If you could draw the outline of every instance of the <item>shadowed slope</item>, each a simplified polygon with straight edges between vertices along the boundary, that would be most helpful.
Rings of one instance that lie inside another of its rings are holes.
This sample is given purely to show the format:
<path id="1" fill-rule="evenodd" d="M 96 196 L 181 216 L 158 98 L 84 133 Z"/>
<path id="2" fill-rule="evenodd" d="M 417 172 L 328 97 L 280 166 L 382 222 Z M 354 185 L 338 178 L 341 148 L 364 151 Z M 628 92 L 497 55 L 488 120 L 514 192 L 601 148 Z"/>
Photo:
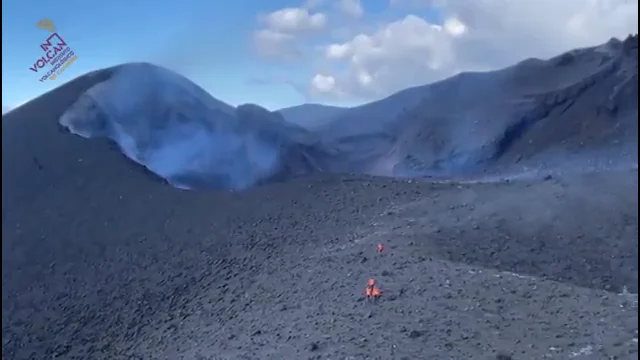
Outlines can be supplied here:
<path id="1" fill-rule="evenodd" d="M 127 306 L 137 308 L 144 307 L 144 301 L 154 301 L 158 312 L 170 304 L 157 297 L 169 297 L 174 289 L 182 289 L 187 277 L 172 277 L 170 269 L 189 263 L 201 263 L 211 256 L 224 256 L 224 252 L 213 246 L 222 246 L 224 241 L 202 245 L 213 233 L 210 218 L 223 209 L 205 196 L 184 193 L 173 188 L 139 166 L 125 159 L 117 147 L 102 139 L 87 140 L 62 130 L 57 121 L 62 112 L 88 87 L 108 77 L 108 72 L 100 72 L 94 75 L 81 77 L 18 108 L 3 118 L 2 143 L 2 193 L 3 357 L 23 359 L 34 353 L 36 357 L 82 353 L 78 345 L 88 344 L 99 347 L 100 338 L 112 337 L 117 342 L 130 338 L 138 325 L 144 312 L 133 312 L 139 315 L 112 313 L 112 309 Z M 143 284 L 164 283 L 169 291 L 160 293 L 146 290 Z M 117 350 L 105 348 L 92 351 L 112 354 Z M 160 253 L 169 254 L 161 263 L 156 262 Z M 181 225 L 173 228 L 166 223 L 171 219 Z M 156 265 L 152 272 L 144 272 L 151 264 Z"/>

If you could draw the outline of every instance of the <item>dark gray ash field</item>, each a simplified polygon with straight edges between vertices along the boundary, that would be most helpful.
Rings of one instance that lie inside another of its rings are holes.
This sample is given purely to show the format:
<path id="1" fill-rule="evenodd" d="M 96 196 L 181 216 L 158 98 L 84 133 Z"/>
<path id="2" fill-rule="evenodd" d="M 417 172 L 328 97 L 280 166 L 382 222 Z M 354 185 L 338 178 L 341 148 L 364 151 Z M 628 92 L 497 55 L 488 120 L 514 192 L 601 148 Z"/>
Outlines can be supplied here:
<path id="1" fill-rule="evenodd" d="M 215 99 L 182 76 L 149 64 L 127 64 L 82 76 L 2 116 L 2 321 L 3 359 L 636 359 L 638 355 L 638 153 L 638 37 L 632 36 L 590 48 L 574 50 L 548 60 L 530 59 L 494 73 L 465 73 L 437 83 L 405 90 L 380 101 L 349 109 L 308 105 L 273 113 L 252 104 L 234 108 Z M 369 302 L 362 293 L 369 278 L 376 279 L 383 296 Z M 315 112 L 305 123 L 305 111 Z"/>

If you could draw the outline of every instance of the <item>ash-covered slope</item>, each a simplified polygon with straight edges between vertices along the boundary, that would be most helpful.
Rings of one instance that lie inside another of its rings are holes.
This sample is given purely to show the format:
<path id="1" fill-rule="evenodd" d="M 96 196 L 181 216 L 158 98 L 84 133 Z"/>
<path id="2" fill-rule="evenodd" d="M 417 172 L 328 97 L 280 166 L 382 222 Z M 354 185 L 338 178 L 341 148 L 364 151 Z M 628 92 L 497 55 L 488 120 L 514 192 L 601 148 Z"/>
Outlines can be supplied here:
<path id="1" fill-rule="evenodd" d="M 628 37 L 624 42 L 614 39 L 598 47 L 574 50 L 548 60 L 530 59 L 505 69 L 482 73 L 463 73 L 440 82 L 410 90 L 413 98 L 418 91 L 422 99 L 417 106 L 398 116 L 384 116 L 384 103 L 391 102 L 392 98 L 369 104 L 348 112 L 325 131 L 323 137 L 327 149 L 335 156 L 327 161 L 326 166 L 341 170 L 359 168 L 372 173 L 387 175 L 447 175 L 482 170 L 497 163 L 510 165 L 518 161 L 535 159 L 533 166 L 546 164 L 556 158 L 562 165 L 562 159 L 579 150 L 592 156 L 615 158 L 627 152 L 631 161 L 637 161 L 637 153 L 631 154 L 637 146 L 637 58 L 638 40 L 637 35 Z M 616 153 L 601 154 L 601 149 L 616 147 Z M 375 118 L 367 117 L 369 112 L 377 114 Z"/>
<path id="2" fill-rule="evenodd" d="M 212 97 L 202 89 L 187 79 L 166 69 L 144 63 L 133 63 L 113 68 L 110 77 L 87 90 L 61 117 L 60 123 L 74 133 L 87 138 L 98 137 L 107 137 L 114 140 L 129 158 L 145 166 L 177 187 L 244 189 L 268 180 L 286 178 L 314 170 L 306 159 L 304 147 L 308 137 L 303 128 L 285 122 L 280 114 L 273 113 L 254 105 L 244 105 L 237 109 Z"/>
<path id="3" fill-rule="evenodd" d="M 197 263 L 208 256 L 206 249 L 224 248 L 224 237 L 220 242 L 206 246 L 195 245 L 208 238 L 197 234 L 203 231 L 215 237 L 210 219 L 225 209 L 215 205 L 218 201 L 204 196 L 192 196 L 162 183 L 157 176 L 126 160 L 119 150 L 102 139 L 88 140 L 72 135 L 60 127 L 57 120 L 82 92 L 111 75 L 106 71 L 76 79 L 23 105 L 4 116 L 2 122 L 2 309 L 3 359 L 64 359 L 75 353 L 82 344 L 99 345 L 97 339 L 104 337 L 127 338 L 127 324 L 134 325 L 141 320 L 136 315 L 128 319 L 110 307 L 131 306 L 164 294 L 150 294 L 143 286 L 161 280 L 165 282 L 169 293 L 187 279 L 165 278 L 169 271 L 184 262 Z M 165 250 L 174 255 L 162 260 L 162 265 L 138 280 L 132 275 L 153 264 Z M 104 347 L 78 358 L 100 358 L 100 353 L 112 351 Z M 168 221 L 180 223 L 179 231 Z M 114 326 L 120 329 L 114 332 L 108 329 Z M 155 306 L 165 306 L 160 300 Z"/>

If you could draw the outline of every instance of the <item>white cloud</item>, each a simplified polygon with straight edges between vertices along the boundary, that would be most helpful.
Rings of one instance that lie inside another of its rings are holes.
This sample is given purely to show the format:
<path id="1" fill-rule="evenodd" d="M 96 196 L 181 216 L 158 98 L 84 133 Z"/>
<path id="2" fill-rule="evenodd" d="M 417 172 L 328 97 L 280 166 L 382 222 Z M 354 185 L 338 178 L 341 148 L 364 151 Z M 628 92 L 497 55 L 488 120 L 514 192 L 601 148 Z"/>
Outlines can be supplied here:
<path id="1" fill-rule="evenodd" d="M 324 45 L 324 57 L 332 66 L 333 71 L 323 70 L 322 77 L 314 77 L 311 83 L 312 93 L 324 96 L 334 94 L 365 99 L 378 98 L 407 87 L 432 82 L 465 70 L 485 70 L 503 67 L 529 57 L 550 57 L 573 48 L 595 45 L 615 36 L 621 38 L 638 31 L 638 1 L 622 0 L 473 0 L 391 0 L 395 3 L 410 2 L 413 6 L 418 2 L 431 7 L 439 12 L 444 20 L 443 24 L 434 24 L 416 15 L 407 15 L 395 21 L 379 26 L 377 30 L 357 35 L 347 42 Z M 320 80 L 331 77 L 332 81 L 331 90 Z M 324 85 L 321 91 L 318 85 Z"/>
<path id="2" fill-rule="evenodd" d="M 326 47 L 325 56 L 331 60 L 345 62 L 347 71 L 336 77 L 334 87 L 340 89 L 347 94 L 356 94 L 365 97 L 375 97 L 387 94 L 390 90 L 403 88 L 417 79 L 424 78 L 423 74 L 447 74 L 447 65 L 454 61 L 453 40 L 464 35 L 465 27 L 459 20 L 451 18 L 451 26 L 442 26 L 431 24 L 415 15 L 408 15 L 402 20 L 391 23 L 371 35 L 362 34 L 358 35 L 348 42 L 340 44 L 331 44 Z"/>
<path id="3" fill-rule="evenodd" d="M 254 49 L 261 55 L 268 58 L 283 60 L 293 60 L 301 58 L 302 54 L 295 44 L 294 40 L 296 39 L 294 35 L 279 32 L 269 29 L 262 29 L 254 33 L 253 40 Z"/>
<path id="4" fill-rule="evenodd" d="M 458 37 L 462 35 L 466 32 L 467 28 L 466 25 L 456 18 L 449 18 L 444 21 L 444 27 L 447 32 L 448 33 L 452 36 L 454 37 Z"/>
<path id="5" fill-rule="evenodd" d="M 326 27 L 326 16 L 321 13 L 311 14 L 308 10 L 301 8 L 287 8 L 275 11 L 263 17 L 262 20 L 266 27 L 272 30 L 277 31 L 291 33 L 296 33 L 321 30 Z"/>
<path id="6" fill-rule="evenodd" d="M 326 47 L 326 54 L 327 58 L 334 59 L 343 59 L 348 56 L 351 52 L 352 47 L 350 43 L 343 44 L 332 44 Z"/>
<path id="7" fill-rule="evenodd" d="M 314 76 L 311 80 L 309 88 L 308 93 L 310 97 L 321 98 L 331 98 L 335 100 L 339 100 L 348 98 L 348 96 L 343 89 L 342 90 L 336 82 L 336 78 L 332 75 L 319 73 Z"/>
<path id="8" fill-rule="evenodd" d="M 364 13 L 360 0 L 339 0 L 338 5 L 341 11 L 350 16 L 357 18 L 361 17 Z"/>
<path id="9" fill-rule="evenodd" d="M 321 93 L 331 92 L 335 90 L 335 79 L 333 76 L 320 74 L 316 74 L 312 80 L 312 84 L 314 89 Z"/>
<path id="10" fill-rule="evenodd" d="M 259 21 L 264 27 L 253 34 L 253 41 L 254 49 L 261 55 L 268 58 L 287 60 L 299 59 L 302 55 L 301 51 L 297 47 L 296 40 L 308 35 L 324 30 L 327 24 L 327 18 L 325 14 L 321 13 L 312 13 L 308 10 L 304 8 L 284 8 L 259 17 Z"/>

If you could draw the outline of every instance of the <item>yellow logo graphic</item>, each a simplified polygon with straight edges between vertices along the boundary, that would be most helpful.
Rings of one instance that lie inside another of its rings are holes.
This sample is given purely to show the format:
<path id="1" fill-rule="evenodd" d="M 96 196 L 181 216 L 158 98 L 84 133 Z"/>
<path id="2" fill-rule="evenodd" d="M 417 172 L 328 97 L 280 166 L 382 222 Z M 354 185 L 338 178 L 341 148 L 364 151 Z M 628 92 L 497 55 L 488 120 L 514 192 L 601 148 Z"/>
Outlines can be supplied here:
<path id="1" fill-rule="evenodd" d="M 50 20 L 45 18 L 45 19 L 40 20 L 37 24 L 38 28 L 45 30 L 47 30 L 53 33 L 56 31 L 54 23 Z"/>

